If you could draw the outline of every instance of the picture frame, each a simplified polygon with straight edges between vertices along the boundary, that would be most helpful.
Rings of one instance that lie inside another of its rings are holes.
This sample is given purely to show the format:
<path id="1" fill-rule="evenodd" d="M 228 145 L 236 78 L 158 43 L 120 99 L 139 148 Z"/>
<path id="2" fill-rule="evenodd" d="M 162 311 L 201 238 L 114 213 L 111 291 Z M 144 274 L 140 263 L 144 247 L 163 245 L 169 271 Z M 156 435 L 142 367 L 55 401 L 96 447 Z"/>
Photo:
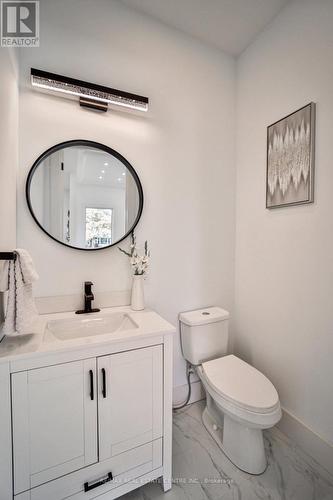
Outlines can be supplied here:
<path id="1" fill-rule="evenodd" d="M 314 178 L 315 156 L 315 120 L 316 106 L 313 101 L 272 124 L 267 127 L 267 154 L 266 177 L 266 208 L 269 209 L 313 203 L 314 199 Z"/>

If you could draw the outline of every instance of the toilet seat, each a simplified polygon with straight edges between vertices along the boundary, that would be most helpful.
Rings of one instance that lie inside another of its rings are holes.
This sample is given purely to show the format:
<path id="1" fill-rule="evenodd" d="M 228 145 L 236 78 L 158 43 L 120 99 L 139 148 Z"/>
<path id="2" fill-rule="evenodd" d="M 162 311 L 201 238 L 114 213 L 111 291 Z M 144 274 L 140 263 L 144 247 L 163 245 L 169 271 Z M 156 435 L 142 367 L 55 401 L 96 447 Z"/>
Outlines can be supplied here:
<path id="1" fill-rule="evenodd" d="M 209 361 L 202 364 L 202 369 L 205 380 L 218 395 L 224 400 L 241 410 L 246 410 L 252 413 L 266 414 L 270 414 L 280 409 L 279 397 L 275 388 L 268 378 L 252 366 L 233 355 L 229 355 Z"/>

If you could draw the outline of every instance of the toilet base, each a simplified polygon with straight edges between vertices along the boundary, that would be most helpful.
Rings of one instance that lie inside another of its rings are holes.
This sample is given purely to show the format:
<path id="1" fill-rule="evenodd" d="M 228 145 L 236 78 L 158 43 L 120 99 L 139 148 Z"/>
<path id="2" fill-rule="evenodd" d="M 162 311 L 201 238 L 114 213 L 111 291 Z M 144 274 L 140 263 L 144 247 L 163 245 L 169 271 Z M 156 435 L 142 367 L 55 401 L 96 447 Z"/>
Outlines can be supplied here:
<path id="1" fill-rule="evenodd" d="M 207 406 L 202 415 L 202 419 L 204 426 L 230 461 L 241 470 L 250 474 L 257 475 L 261 474 L 266 470 L 267 462 L 264 446 L 262 430 L 245 427 L 245 426 L 230 418 L 228 415 L 224 414 L 223 425 L 212 416 Z"/>

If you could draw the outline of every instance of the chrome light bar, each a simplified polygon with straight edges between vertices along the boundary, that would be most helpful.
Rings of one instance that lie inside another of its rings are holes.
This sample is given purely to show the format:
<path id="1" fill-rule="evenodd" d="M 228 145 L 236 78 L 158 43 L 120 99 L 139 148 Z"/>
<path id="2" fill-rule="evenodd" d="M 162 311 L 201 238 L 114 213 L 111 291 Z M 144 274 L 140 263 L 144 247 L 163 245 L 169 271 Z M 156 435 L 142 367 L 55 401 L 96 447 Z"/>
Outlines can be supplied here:
<path id="1" fill-rule="evenodd" d="M 149 98 L 135 94 L 75 79 L 31 68 L 31 82 L 32 86 L 53 93 L 61 93 L 65 97 L 72 98 L 79 97 L 80 105 L 104 111 L 106 111 L 108 105 L 119 106 L 145 112 L 148 111 Z"/>

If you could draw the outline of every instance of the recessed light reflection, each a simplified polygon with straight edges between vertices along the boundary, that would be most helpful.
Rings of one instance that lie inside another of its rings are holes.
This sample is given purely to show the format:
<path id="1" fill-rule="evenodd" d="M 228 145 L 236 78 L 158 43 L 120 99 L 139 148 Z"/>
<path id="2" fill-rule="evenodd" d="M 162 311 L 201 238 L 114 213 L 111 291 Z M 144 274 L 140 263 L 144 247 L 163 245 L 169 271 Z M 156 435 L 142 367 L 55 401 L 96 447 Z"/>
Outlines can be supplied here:
<path id="1" fill-rule="evenodd" d="M 107 161 L 106 163 L 105 161 L 104 166 L 108 166 L 109 165 Z"/>
<path id="2" fill-rule="evenodd" d="M 125 176 L 126 175 L 124 171 L 122 174 L 122 176 Z"/>
<path id="3" fill-rule="evenodd" d="M 102 180 L 104 178 L 101 176 L 99 176 L 99 179 Z"/>
<path id="4" fill-rule="evenodd" d="M 118 181 L 121 181 L 123 179 L 119 178 L 118 177 Z"/>
<path id="5" fill-rule="evenodd" d="M 101 173 L 104 174 L 105 172 L 105 170 L 101 170 Z"/>

